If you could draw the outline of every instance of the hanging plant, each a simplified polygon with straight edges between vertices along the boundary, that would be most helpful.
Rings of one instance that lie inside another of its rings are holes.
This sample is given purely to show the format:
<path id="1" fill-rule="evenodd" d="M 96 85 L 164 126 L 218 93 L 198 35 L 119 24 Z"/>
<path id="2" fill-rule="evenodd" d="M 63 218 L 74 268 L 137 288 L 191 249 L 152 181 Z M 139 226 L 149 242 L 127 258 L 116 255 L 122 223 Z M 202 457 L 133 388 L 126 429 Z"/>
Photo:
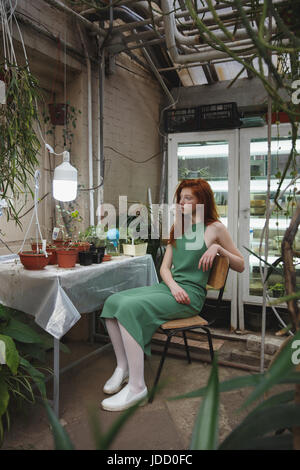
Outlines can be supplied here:
<path id="1" fill-rule="evenodd" d="M 37 113 L 36 104 L 39 93 L 38 82 L 28 69 L 29 68 L 6 63 L 0 65 L 0 76 L 4 76 L 7 84 L 6 89 L 6 105 L 0 106 L 0 166 L 1 170 L 0 175 L 0 195 L 2 199 L 6 199 L 8 205 L 7 218 L 12 217 L 19 223 L 18 218 L 18 212 L 14 204 L 14 199 L 18 199 L 20 194 L 32 193 L 30 175 L 34 176 L 34 171 L 38 163 L 37 155 L 40 148 L 40 144 L 34 129 L 34 124 L 37 118 Z"/>
<path id="2" fill-rule="evenodd" d="M 68 104 L 66 103 L 49 103 L 48 106 L 51 124 L 54 126 L 58 125 L 62 125 L 62 126 L 66 125 L 68 112 Z"/>
<path id="3" fill-rule="evenodd" d="M 61 133 L 63 148 L 70 152 L 74 136 L 74 131 L 76 127 L 77 118 L 81 111 L 72 105 L 68 101 L 65 103 L 52 103 L 48 104 L 49 115 L 45 110 L 42 114 L 45 124 L 47 127 L 46 135 L 54 135 L 55 133 L 56 126 L 63 126 Z"/>

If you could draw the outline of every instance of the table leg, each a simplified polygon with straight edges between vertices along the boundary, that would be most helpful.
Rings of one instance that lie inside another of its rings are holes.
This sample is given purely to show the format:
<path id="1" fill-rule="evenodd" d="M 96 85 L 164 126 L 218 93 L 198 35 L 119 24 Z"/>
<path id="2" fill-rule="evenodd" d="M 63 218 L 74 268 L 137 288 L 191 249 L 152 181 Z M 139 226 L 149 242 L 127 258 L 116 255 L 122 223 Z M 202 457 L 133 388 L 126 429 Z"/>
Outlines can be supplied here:
<path id="1" fill-rule="evenodd" d="M 54 412 L 57 418 L 59 419 L 59 376 L 60 372 L 59 367 L 59 343 L 60 343 L 58 339 L 54 338 L 54 369 L 53 396 L 53 400 Z"/>

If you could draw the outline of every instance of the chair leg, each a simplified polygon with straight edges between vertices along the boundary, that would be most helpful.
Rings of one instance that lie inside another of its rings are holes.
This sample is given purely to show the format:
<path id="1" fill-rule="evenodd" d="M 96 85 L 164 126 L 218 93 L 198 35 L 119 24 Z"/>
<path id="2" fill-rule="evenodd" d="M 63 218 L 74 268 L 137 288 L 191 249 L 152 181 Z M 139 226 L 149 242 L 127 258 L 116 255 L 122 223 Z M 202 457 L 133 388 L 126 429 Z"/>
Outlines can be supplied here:
<path id="1" fill-rule="evenodd" d="M 214 358 L 214 353 L 212 339 L 210 331 L 208 328 L 203 327 L 203 329 L 207 334 L 208 341 L 209 345 L 209 349 L 212 362 Z"/>
<path id="2" fill-rule="evenodd" d="M 185 331 L 182 331 L 182 333 L 184 341 L 186 353 L 187 355 L 188 362 L 190 365 L 192 361 L 191 360 L 190 354 L 189 352 L 189 348 L 187 340 Z"/>
<path id="3" fill-rule="evenodd" d="M 165 344 L 163 353 L 156 376 L 154 383 L 152 392 L 150 395 L 148 402 L 151 403 L 153 402 L 154 396 L 156 391 L 156 387 L 158 383 L 161 373 L 165 359 L 168 349 L 171 338 L 172 337 L 168 335 Z"/>

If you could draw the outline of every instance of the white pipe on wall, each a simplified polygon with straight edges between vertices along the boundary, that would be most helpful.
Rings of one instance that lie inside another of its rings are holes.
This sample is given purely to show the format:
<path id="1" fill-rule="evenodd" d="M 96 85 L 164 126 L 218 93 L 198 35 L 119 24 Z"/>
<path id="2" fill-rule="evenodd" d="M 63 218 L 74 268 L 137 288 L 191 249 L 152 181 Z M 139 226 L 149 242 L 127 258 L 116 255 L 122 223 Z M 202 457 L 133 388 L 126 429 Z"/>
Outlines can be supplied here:
<path id="1" fill-rule="evenodd" d="M 99 116 L 98 137 L 98 162 L 97 185 L 98 188 L 97 193 L 97 208 L 96 212 L 97 218 L 97 222 L 100 223 L 101 221 L 101 207 L 103 203 L 104 191 L 104 168 L 103 161 L 104 157 L 103 152 L 103 108 L 104 86 L 104 54 L 103 51 L 99 63 L 99 76 L 98 99 Z M 102 185 L 100 185 L 102 181 Z"/>
<path id="2" fill-rule="evenodd" d="M 88 150 L 89 172 L 89 188 L 93 188 L 93 139 L 92 116 L 92 87 L 91 64 L 87 48 L 81 29 L 78 23 L 77 24 L 83 46 L 86 59 L 87 69 L 88 104 Z M 90 204 L 89 209 L 90 214 L 89 217 L 90 221 L 90 225 L 94 225 L 95 221 L 94 214 L 94 190 L 90 189 L 89 194 L 89 200 Z"/>

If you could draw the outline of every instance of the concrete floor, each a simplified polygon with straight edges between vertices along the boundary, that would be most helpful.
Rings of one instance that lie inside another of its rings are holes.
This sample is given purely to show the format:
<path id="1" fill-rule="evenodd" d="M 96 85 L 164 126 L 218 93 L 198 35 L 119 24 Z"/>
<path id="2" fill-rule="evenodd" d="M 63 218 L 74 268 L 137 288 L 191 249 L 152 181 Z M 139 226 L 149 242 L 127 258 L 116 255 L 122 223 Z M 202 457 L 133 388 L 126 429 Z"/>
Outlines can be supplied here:
<path id="1" fill-rule="evenodd" d="M 185 358 L 168 356 L 160 380 L 165 382 L 163 389 L 158 392 L 152 404 L 140 407 L 119 432 L 110 449 L 115 450 L 183 450 L 189 448 L 194 423 L 202 398 L 185 399 L 169 402 L 168 398 L 189 392 L 207 384 L 211 365 L 197 360 L 189 365 Z M 110 376 L 115 366 L 113 351 L 110 346 L 103 352 L 61 375 L 60 390 L 60 418 L 76 449 L 89 450 L 96 449 L 89 421 L 89 410 L 92 405 L 97 415 L 103 431 L 108 430 L 120 414 L 101 410 L 100 403 L 106 396 L 102 391 L 103 384 Z M 2 449 L 20 449 L 49 450 L 54 448 L 53 440 L 44 408 L 37 402 L 34 406 L 28 406 L 26 412 L 12 417 L 10 431 L 6 433 Z M 250 391 L 244 389 L 240 391 L 228 392 L 221 395 L 219 432 L 220 442 L 240 422 L 244 415 L 235 413 Z M 86 343 L 79 342 L 68 344 L 73 354 L 61 354 L 61 366 L 95 349 L 100 344 L 92 345 Z M 160 358 L 157 353 L 145 361 L 145 376 L 148 389 L 152 386 Z M 219 366 L 220 381 L 250 373 L 245 371 L 228 367 Z M 51 387 L 49 383 L 49 399 L 51 396 Z"/>

